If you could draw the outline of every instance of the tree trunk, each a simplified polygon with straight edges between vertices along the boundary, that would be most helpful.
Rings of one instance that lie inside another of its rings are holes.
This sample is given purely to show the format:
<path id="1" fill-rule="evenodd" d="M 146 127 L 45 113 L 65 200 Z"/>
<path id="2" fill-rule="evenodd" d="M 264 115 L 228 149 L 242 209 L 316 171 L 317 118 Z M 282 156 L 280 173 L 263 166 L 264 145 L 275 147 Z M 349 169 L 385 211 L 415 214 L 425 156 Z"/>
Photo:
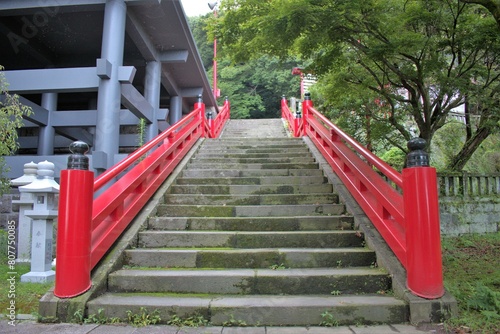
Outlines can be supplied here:
<path id="1" fill-rule="evenodd" d="M 447 167 L 449 169 L 456 171 L 461 171 L 465 166 L 473 154 L 479 146 L 491 133 L 491 128 L 487 127 L 482 127 L 468 140 L 467 140 L 460 151 L 453 159 Z"/>

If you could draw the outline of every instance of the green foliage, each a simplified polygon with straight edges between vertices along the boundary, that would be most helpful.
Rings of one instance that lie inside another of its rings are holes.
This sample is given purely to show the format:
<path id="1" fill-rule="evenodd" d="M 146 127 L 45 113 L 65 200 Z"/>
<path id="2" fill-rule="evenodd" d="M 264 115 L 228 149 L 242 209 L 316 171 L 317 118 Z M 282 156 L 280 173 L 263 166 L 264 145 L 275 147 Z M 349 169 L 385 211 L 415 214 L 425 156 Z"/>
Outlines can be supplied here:
<path id="1" fill-rule="evenodd" d="M 228 55 L 231 50 L 227 50 L 219 43 L 217 60 L 218 64 L 218 87 L 221 91 L 221 97 L 219 103 L 226 96 L 230 99 L 232 107 L 231 118 L 235 119 L 258 118 L 275 118 L 280 116 L 280 97 L 284 95 L 289 97 L 294 96 L 299 96 L 300 78 L 291 74 L 292 68 L 298 66 L 298 61 L 294 59 L 279 60 L 275 57 L 266 56 L 243 62 L 233 63 Z M 211 14 L 205 16 L 188 19 L 205 68 L 209 77 L 213 77 L 213 38 L 218 35 L 218 19 Z"/>
<path id="2" fill-rule="evenodd" d="M 473 333 L 496 334 L 496 330 L 500 327 L 500 295 L 499 291 L 500 283 L 500 267 L 497 262 L 500 255 L 500 232 L 482 235 L 466 235 L 458 237 L 445 237 L 442 241 L 445 288 L 458 300 L 459 316 L 446 321 L 447 326 L 452 328 L 467 326 Z"/>
<path id="3" fill-rule="evenodd" d="M 0 97 L 4 96 L 0 101 L 0 195 L 8 191 L 11 181 L 4 176 L 9 171 L 9 167 L 5 163 L 3 156 L 7 156 L 13 154 L 19 146 L 17 141 L 18 137 L 17 133 L 17 129 L 23 125 L 23 116 L 29 116 L 32 112 L 30 108 L 21 104 L 19 101 L 19 96 L 9 94 L 8 89 L 8 84 L 3 73 L 3 68 L 0 64 Z"/>
<path id="4" fill-rule="evenodd" d="M 299 78 L 292 76 L 291 71 L 292 67 L 297 63 L 293 61 L 281 62 L 275 58 L 267 57 L 263 57 L 258 59 L 239 64 L 232 64 L 227 60 L 222 60 L 219 64 L 219 87 L 223 95 L 229 97 L 232 106 L 231 115 L 231 119 L 260 118 L 277 118 L 280 114 L 280 98 L 283 94 L 287 96 L 298 96 L 300 87 Z"/>
<path id="5" fill-rule="evenodd" d="M 84 319 L 84 323 L 105 324 L 115 324 L 120 322 L 120 319 L 115 317 L 111 318 L 109 318 L 105 315 L 104 311 L 101 307 L 98 311 L 97 316 L 96 314 L 92 314 L 87 317 L 89 318 Z"/>
<path id="6" fill-rule="evenodd" d="M 228 321 L 223 322 L 223 326 L 226 327 L 245 327 L 249 325 L 244 321 L 242 320 L 236 320 L 233 315 L 231 313 L 230 318 Z"/>
<path id="7" fill-rule="evenodd" d="M 237 62 L 257 59 L 263 55 L 270 55 L 285 59 L 289 57 L 300 58 L 310 63 L 309 69 L 318 75 L 325 105 L 336 109 L 336 114 L 345 114 L 347 121 L 353 120 L 352 128 L 369 144 L 378 145 L 377 140 L 387 147 L 387 143 L 405 149 L 404 143 L 416 135 L 426 139 L 430 146 L 436 132 L 445 124 L 449 113 L 459 107 L 466 107 L 472 113 L 481 117 L 476 127 L 471 125 L 466 139 L 449 164 L 451 169 L 461 169 L 484 139 L 497 128 L 500 117 L 500 90 L 496 81 L 500 73 L 499 58 L 500 40 L 495 20 L 481 7 L 448 0 L 414 1 L 387 0 L 383 1 L 349 0 L 332 1 L 300 0 L 283 1 L 227 0 L 221 3 L 221 21 L 214 27 L 226 52 Z M 392 129 L 385 132 L 380 124 L 386 124 Z M 355 111 L 356 118 L 347 117 Z"/>
<path id="8" fill-rule="evenodd" d="M 192 327 L 196 328 L 206 326 L 208 325 L 209 321 L 205 319 L 203 315 L 197 314 L 184 318 L 179 317 L 179 316 L 174 314 L 167 323 L 169 325 L 180 327 Z"/>
<path id="9" fill-rule="evenodd" d="M 405 152 L 401 151 L 402 150 L 396 147 L 393 147 L 384 153 L 381 157 L 381 159 L 388 163 L 390 165 L 397 170 L 401 171 L 404 165 L 405 160 L 406 156 Z"/>
<path id="10" fill-rule="evenodd" d="M 145 307 L 141 307 L 139 311 L 140 312 L 136 314 L 129 310 L 126 312 L 127 314 L 128 321 L 131 325 L 139 327 L 142 327 L 159 323 L 161 320 L 160 314 L 159 310 L 155 310 L 150 314 Z"/>
<path id="11" fill-rule="evenodd" d="M 3 262 L 1 263 L 6 263 L 8 259 L 8 235 L 7 231 L 3 230 L 0 230 L 0 260 Z"/>
<path id="12" fill-rule="evenodd" d="M 286 266 L 282 263 L 278 265 L 278 264 L 271 265 L 269 268 L 269 269 L 276 270 L 281 270 L 286 269 Z"/>
<path id="13" fill-rule="evenodd" d="M 467 303 L 467 308 L 475 310 L 481 312 L 486 311 L 490 312 L 488 317 L 492 317 L 490 313 L 496 313 L 496 319 L 500 320 L 500 291 L 494 291 L 481 283 L 478 283 L 474 289 L 474 293 L 471 298 Z"/>
<path id="14" fill-rule="evenodd" d="M 453 159 L 457 154 L 466 139 L 464 131 L 465 124 L 456 121 L 448 123 L 436 132 L 430 152 L 431 164 L 440 171 L 444 172 L 449 171 L 448 167 Z M 500 133 L 493 133 L 479 145 L 477 149 L 474 153 L 463 169 L 472 173 L 483 174 L 491 174 L 500 172 L 500 152 L 498 149 L 500 146 Z"/>
<path id="15" fill-rule="evenodd" d="M 330 312 L 326 311 L 322 313 L 321 316 L 323 320 L 319 325 L 319 326 L 330 327 L 335 327 L 339 326 L 339 323 Z"/>
<path id="16" fill-rule="evenodd" d="M 204 16 L 194 17 L 189 17 L 188 20 L 193 36 L 196 42 L 197 47 L 201 57 L 203 65 L 206 71 L 211 68 L 213 63 L 213 36 L 209 36 L 207 33 L 208 28 L 214 14 L 210 13 Z"/>

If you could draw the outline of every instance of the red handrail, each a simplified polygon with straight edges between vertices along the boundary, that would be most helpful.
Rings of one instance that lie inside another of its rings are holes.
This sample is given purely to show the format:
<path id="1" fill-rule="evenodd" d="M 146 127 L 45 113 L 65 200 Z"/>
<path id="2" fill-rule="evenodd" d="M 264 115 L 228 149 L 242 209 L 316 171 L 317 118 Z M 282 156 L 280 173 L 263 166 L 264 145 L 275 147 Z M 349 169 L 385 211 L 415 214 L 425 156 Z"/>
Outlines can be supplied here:
<path id="1" fill-rule="evenodd" d="M 204 126 L 204 115 L 200 106 L 181 120 L 96 179 L 94 183 L 94 192 L 108 183 L 130 166 L 135 163 L 134 167 L 110 186 L 94 200 L 92 222 L 91 263 L 91 269 L 95 266 L 162 183 L 199 138 L 202 137 Z M 142 156 L 156 147 L 156 149 L 148 156 L 141 161 L 139 160 Z"/>
<path id="2" fill-rule="evenodd" d="M 224 102 L 224 105 L 222 109 L 217 115 L 215 119 L 209 119 L 208 122 L 208 126 L 210 130 L 209 134 L 210 132 L 209 138 L 218 138 L 220 135 L 227 121 L 230 117 L 230 103 L 228 99 L 226 98 Z"/>
<path id="3" fill-rule="evenodd" d="M 61 213 L 59 222 L 62 233 L 57 235 L 57 242 L 66 250 L 58 253 L 58 266 L 54 294 L 61 298 L 71 298 L 84 293 L 90 286 L 90 272 L 103 257 L 148 201 L 199 138 L 203 137 L 207 134 L 205 114 L 205 106 L 201 100 L 195 104 L 194 110 L 177 123 L 137 150 L 94 180 L 92 171 L 72 169 L 62 171 L 61 176 L 62 191 L 59 209 Z M 75 266 L 82 270 L 75 270 Z M 102 193 L 97 195 L 99 189 Z M 115 179 L 122 174 L 121 178 Z"/>
<path id="4" fill-rule="evenodd" d="M 434 169 L 429 167 L 405 168 L 401 174 L 353 139 L 315 109 L 308 95 L 302 104 L 304 132 L 299 134 L 308 136 L 318 149 L 372 222 L 407 271 L 408 279 L 408 288 L 416 295 L 427 298 L 439 298 L 444 292 L 442 277 L 442 272 L 439 227 L 439 215 L 436 178 Z M 288 121 L 291 130 L 297 137 L 297 133 L 292 116 L 284 98 L 282 104 L 282 117 Z M 421 266 L 426 263 L 425 269 Z"/>
<path id="5" fill-rule="evenodd" d="M 290 110 L 288 106 L 288 103 L 285 96 L 284 95 L 281 101 L 281 114 L 283 119 L 287 122 L 290 129 L 294 137 L 301 137 L 303 134 L 303 121 L 301 117 L 296 117 Z"/>

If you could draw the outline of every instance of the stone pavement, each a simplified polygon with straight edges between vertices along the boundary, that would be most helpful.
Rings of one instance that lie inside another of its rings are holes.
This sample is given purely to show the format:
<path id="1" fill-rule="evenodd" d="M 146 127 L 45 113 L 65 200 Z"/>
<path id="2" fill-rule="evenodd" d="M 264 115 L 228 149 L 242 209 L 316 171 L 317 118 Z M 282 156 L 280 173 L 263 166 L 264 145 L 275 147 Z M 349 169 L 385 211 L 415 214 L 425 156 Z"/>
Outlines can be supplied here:
<path id="1" fill-rule="evenodd" d="M 158 325 L 142 327 L 135 327 L 124 324 L 109 325 L 91 324 L 83 324 L 85 325 L 63 323 L 53 324 L 42 324 L 32 320 L 27 320 L 15 321 L 15 326 L 9 325 L 8 321 L 4 319 L 0 321 L 0 333 L 40 334 L 49 333 L 78 334 L 179 334 L 399 334 L 422 334 L 426 333 L 443 334 L 448 333 L 438 325 L 426 325 L 417 327 L 409 325 L 394 325 L 360 326 L 318 327 L 219 327 L 179 328 L 174 326 Z"/>

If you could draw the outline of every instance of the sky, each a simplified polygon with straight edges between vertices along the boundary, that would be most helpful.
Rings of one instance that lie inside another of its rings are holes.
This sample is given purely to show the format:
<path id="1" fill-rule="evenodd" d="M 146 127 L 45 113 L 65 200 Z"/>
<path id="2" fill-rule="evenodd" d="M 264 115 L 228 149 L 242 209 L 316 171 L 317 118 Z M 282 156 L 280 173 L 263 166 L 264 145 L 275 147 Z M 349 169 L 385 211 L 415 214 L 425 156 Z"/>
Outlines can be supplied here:
<path id="1" fill-rule="evenodd" d="M 183 6 L 185 12 L 188 17 L 195 16 L 203 15 L 207 13 L 211 12 L 208 5 L 209 2 L 213 2 L 215 0 L 181 0 L 181 2 Z"/>

